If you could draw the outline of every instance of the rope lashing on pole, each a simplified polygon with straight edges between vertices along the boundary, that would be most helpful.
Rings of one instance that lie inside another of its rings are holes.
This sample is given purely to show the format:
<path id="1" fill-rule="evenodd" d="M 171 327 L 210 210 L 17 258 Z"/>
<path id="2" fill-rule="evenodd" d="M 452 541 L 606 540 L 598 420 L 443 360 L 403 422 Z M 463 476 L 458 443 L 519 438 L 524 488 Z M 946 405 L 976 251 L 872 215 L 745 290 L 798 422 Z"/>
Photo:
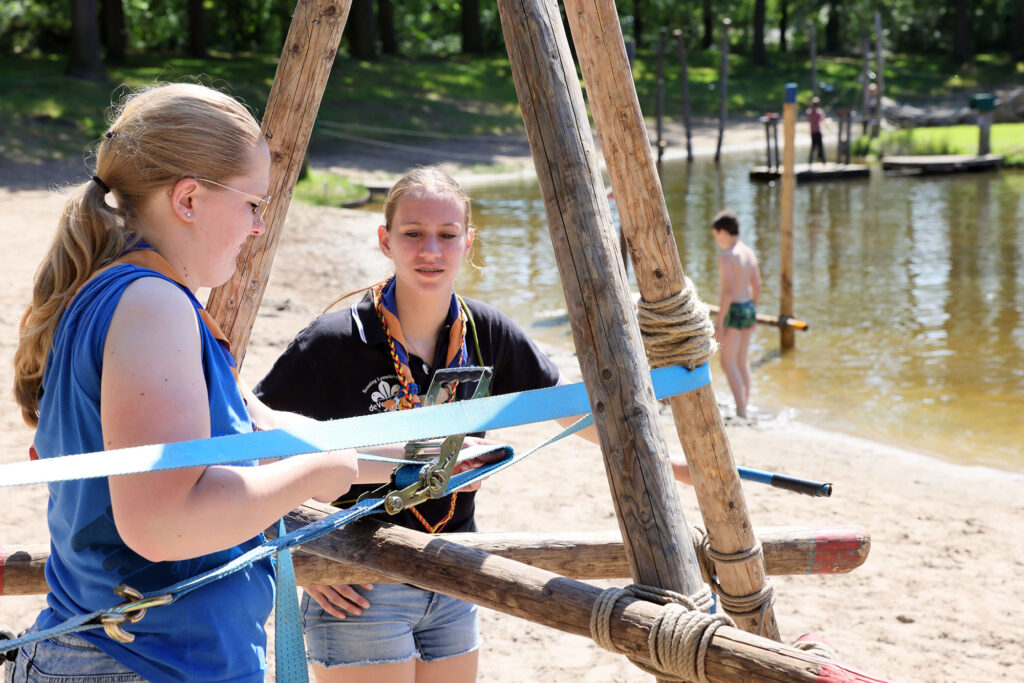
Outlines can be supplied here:
<path id="1" fill-rule="evenodd" d="M 603 648 L 616 653 L 621 653 L 610 638 L 610 618 L 616 603 L 621 597 L 634 597 L 662 605 L 662 609 L 653 623 L 648 638 L 651 666 L 632 657 L 630 661 L 639 668 L 663 680 L 694 681 L 707 681 L 704 667 L 707 648 L 718 628 L 723 625 L 736 626 L 728 614 L 708 614 L 714 603 L 711 592 L 706 584 L 693 597 L 652 586 L 633 584 L 624 588 L 609 588 L 603 592 L 595 603 L 591 614 L 590 627 L 593 640 Z"/>
<path id="2" fill-rule="evenodd" d="M 691 280 L 684 276 L 682 291 L 657 302 L 649 302 L 641 298 L 638 303 L 638 320 L 644 346 L 651 368 L 678 365 L 691 369 L 706 363 L 718 348 L 714 338 L 714 327 L 706 304 L 700 299 Z"/>
<path id="3" fill-rule="evenodd" d="M 700 299 L 691 280 L 684 276 L 682 291 L 658 302 L 647 302 L 641 298 L 638 304 L 638 319 L 646 352 L 651 366 L 678 365 L 692 368 L 707 362 L 718 347 L 714 339 L 714 326 L 708 313 L 707 305 Z M 760 558 L 762 550 L 759 541 L 747 549 L 728 554 L 713 550 L 705 533 L 691 526 L 691 533 L 704 580 L 715 587 L 725 611 L 738 616 L 760 615 L 759 621 L 763 627 L 764 615 L 774 601 L 774 589 L 770 581 L 766 581 L 763 587 L 753 594 L 736 596 L 725 593 L 713 579 L 716 565 L 727 564 L 739 564 Z"/>
<path id="4" fill-rule="evenodd" d="M 805 634 L 797 639 L 791 646 L 795 648 L 821 657 L 828 660 L 836 660 L 838 655 L 834 648 L 828 643 L 823 641 L 820 636 L 813 634 Z"/>
<path id="5" fill-rule="evenodd" d="M 718 596 L 723 607 L 731 614 L 742 616 L 763 613 L 774 600 L 774 588 L 770 580 L 766 580 L 764 587 L 757 593 L 747 596 L 732 596 L 723 592 L 720 585 L 714 580 L 715 564 L 738 564 L 748 561 L 763 552 L 760 541 L 747 550 L 731 554 L 725 554 L 712 549 L 705 530 L 696 526 L 690 526 L 690 534 L 703 578 Z"/>

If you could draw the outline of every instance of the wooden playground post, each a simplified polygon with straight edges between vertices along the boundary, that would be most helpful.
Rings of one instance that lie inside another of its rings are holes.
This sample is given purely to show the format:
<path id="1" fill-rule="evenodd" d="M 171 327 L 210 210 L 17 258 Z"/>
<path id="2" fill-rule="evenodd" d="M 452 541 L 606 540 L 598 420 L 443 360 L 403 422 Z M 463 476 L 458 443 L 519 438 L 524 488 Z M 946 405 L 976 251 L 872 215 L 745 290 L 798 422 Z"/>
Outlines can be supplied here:
<path id="1" fill-rule="evenodd" d="M 793 286 L 793 200 L 796 181 L 795 172 L 795 128 L 797 113 L 796 97 L 798 85 L 790 83 L 785 86 L 783 113 L 784 136 L 783 159 L 783 170 L 781 178 L 781 191 L 780 286 L 780 318 L 784 316 L 794 317 Z M 781 350 L 785 351 L 795 346 L 795 334 L 791 327 L 780 327 Z"/>
<path id="2" fill-rule="evenodd" d="M 885 82 L 884 81 L 884 54 L 881 15 L 877 10 L 874 15 L 875 48 L 877 97 L 874 115 L 875 125 L 873 135 L 877 135 L 880 128 L 882 117 L 882 99 L 884 95 Z"/>
<path id="3" fill-rule="evenodd" d="M 634 580 L 687 594 L 696 595 L 704 586 L 668 461 L 660 456 L 667 448 L 658 427 L 658 413 L 621 260 L 617 255 L 614 232 L 582 94 L 557 4 L 550 0 L 499 0 L 498 7 L 513 75 L 535 163 L 583 377 L 598 432 L 611 492 Z M 632 84 L 621 32 L 611 48 L 622 59 L 612 77 Z M 615 196 L 619 206 L 630 203 L 630 193 Z M 650 145 L 645 133 L 641 152 L 650 158 Z M 590 21 L 597 28 L 602 22 L 591 16 Z M 592 97 L 600 90 L 587 89 Z"/>
<path id="4" fill-rule="evenodd" d="M 852 113 L 850 109 L 837 109 L 838 128 L 837 139 L 837 164 L 850 164 L 850 153 L 851 123 Z"/>
<path id="5" fill-rule="evenodd" d="M 720 159 L 721 150 L 727 113 L 727 89 L 729 42 L 729 28 L 732 21 L 728 18 L 723 18 L 721 22 L 722 35 L 719 92 L 720 99 L 718 136 L 714 160 L 717 164 Z"/>
<path id="6" fill-rule="evenodd" d="M 682 101 L 683 121 L 685 129 L 686 143 L 687 161 L 692 163 L 693 157 L 691 139 L 691 126 L 690 103 L 689 82 L 688 75 L 687 52 L 683 32 L 679 29 L 675 29 L 672 34 L 675 37 L 680 60 L 681 70 Z"/>
<path id="7" fill-rule="evenodd" d="M 623 230 L 627 239 L 638 285 L 644 301 L 658 302 L 678 294 L 684 289 L 684 276 L 633 82 L 622 75 L 626 73 L 625 56 L 619 46 L 622 41 L 614 0 L 566 0 L 565 8 L 602 149 L 617 201 Z M 677 431 L 693 475 L 696 493 L 711 544 L 717 553 L 732 554 L 748 551 L 756 546 L 738 473 L 734 463 L 713 389 L 709 386 L 671 399 Z M 722 591 L 736 597 L 758 594 L 766 585 L 762 553 L 754 551 L 746 562 L 717 564 L 717 572 Z M 760 614 L 734 615 L 740 628 L 778 639 L 778 629 L 770 603 Z"/>
<path id="8" fill-rule="evenodd" d="M 657 131 L 657 163 L 661 164 L 664 151 L 666 144 L 663 138 L 662 121 L 663 115 L 664 93 L 664 58 L 666 38 L 666 27 L 659 28 L 658 46 L 657 73 L 656 121 Z"/>
<path id="9" fill-rule="evenodd" d="M 812 20 L 807 20 L 807 26 L 809 43 L 810 59 L 810 74 L 812 94 L 816 97 L 818 94 L 817 65 L 816 32 L 816 23 Z"/>
<path id="10" fill-rule="evenodd" d="M 861 117 L 862 123 L 862 134 L 867 134 L 870 121 L 871 108 L 870 101 L 870 84 L 872 81 L 870 77 L 870 36 L 869 32 L 865 31 L 862 36 L 863 63 L 862 70 L 862 113 Z"/>
<path id="11" fill-rule="evenodd" d="M 302 164 L 313 126 L 351 5 L 351 0 L 299 0 L 295 9 L 263 117 L 262 130 L 270 151 L 270 192 L 273 198 L 266 216 L 266 229 L 263 235 L 253 238 L 242 250 L 236 271 L 231 280 L 212 291 L 207 304 L 208 311 L 218 322 L 227 336 L 237 364 L 241 367 L 251 332 L 267 282 L 292 195 Z"/>

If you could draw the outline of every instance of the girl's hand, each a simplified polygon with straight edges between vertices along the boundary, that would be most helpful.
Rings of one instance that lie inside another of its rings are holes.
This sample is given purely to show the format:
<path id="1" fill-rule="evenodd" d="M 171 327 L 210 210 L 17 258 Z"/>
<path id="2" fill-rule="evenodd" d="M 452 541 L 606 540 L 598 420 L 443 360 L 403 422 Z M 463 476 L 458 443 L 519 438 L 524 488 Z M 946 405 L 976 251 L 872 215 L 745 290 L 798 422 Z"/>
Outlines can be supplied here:
<path id="1" fill-rule="evenodd" d="M 499 451 L 482 455 L 456 464 L 453 469 L 452 474 L 453 476 L 457 474 L 475 469 L 483 465 L 492 463 L 499 460 L 503 457 Z M 482 437 L 467 436 L 463 444 L 463 448 L 480 445 L 500 445 L 500 442 Z M 460 491 L 476 491 L 480 489 L 483 482 L 481 480 L 461 488 Z"/>
<path id="2" fill-rule="evenodd" d="M 373 590 L 373 584 L 354 584 L 352 585 L 317 585 L 303 586 L 303 588 L 326 612 L 339 619 L 347 619 L 347 613 L 358 615 L 370 607 L 370 602 L 361 594 L 354 589 L 357 585 L 366 590 Z"/>

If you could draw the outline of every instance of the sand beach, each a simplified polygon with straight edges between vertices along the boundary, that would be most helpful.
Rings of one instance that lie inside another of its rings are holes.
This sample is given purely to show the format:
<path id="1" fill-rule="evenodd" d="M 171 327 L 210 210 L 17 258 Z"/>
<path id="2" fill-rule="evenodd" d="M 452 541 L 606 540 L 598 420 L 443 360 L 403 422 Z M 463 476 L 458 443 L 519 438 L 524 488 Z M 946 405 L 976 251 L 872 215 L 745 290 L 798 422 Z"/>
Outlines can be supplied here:
<path id="1" fill-rule="evenodd" d="M 802 425 L 797 418 L 745 423 L 730 421 L 726 430 L 738 464 L 833 482 L 832 498 L 810 498 L 750 483 L 744 490 L 754 526 L 862 525 L 871 533 L 872 547 L 865 564 L 847 575 L 774 577 L 777 618 L 786 643 L 809 631 L 825 634 L 845 664 L 897 681 L 1017 681 L 1024 677 L 1024 554 L 1018 540 L 1024 537 L 1024 473 L 954 465 L 936 457 Z M 373 232 L 381 217 L 369 211 L 292 205 L 242 371 L 242 379 L 255 384 L 295 333 L 339 293 L 370 282 L 387 272 L 388 262 L 379 254 Z M 19 319 L 30 296 L 32 275 L 49 245 L 63 202 L 56 184 L 87 179 L 85 168 L 12 168 L 0 160 L 0 266 L 4 275 L 0 295 L 0 367 L 0 463 L 25 459 L 32 436 L 10 396 L 11 366 Z M 478 523 L 482 530 L 551 532 L 617 529 L 599 448 L 570 438 L 541 451 L 486 483 L 478 499 Z M 480 681 L 651 681 L 623 658 L 599 649 L 592 641 L 484 609 Z M 47 540 L 45 487 L 1 488 L 0 547 L 39 543 Z M 312 160 L 315 165 L 382 179 L 398 173 L 410 163 L 410 155 L 362 153 Z M 17 631 L 29 625 L 44 602 L 43 596 L 0 597 L 0 629 Z M 532 167 L 524 141 L 508 139 L 492 154 L 507 175 L 529 175 Z M 558 431 L 552 422 L 490 433 L 519 449 L 529 449 Z M 729 144 L 755 146 L 763 143 L 756 121 L 728 135 Z M 702 524 L 692 488 L 677 486 L 688 522 Z M 573 353 L 551 350 L 566 377 L 577 380 L 580 371 Z M 696 153 L 706 153 L 715 143 L 710 124 L 693 140 Z M 662 425 L 669 448 L 680 449 L 669 412 L 663 413 Z M 467 184 L 482 177 L 463 166 L 449 169 Z M 434 159 L 444 159 L 445 148 L 437 147 Z"/>

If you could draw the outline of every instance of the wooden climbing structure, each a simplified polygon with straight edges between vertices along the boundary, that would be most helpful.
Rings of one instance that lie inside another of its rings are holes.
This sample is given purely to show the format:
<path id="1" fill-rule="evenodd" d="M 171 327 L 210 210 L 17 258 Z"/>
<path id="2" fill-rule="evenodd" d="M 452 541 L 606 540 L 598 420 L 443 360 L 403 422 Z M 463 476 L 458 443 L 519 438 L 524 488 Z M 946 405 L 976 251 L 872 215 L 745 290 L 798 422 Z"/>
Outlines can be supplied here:
<path id="1" fill-rule="evenodd" d="M 643 336 L 633 309 L 581 90 L 557 3 L 552 0 L 498 0 L 498 9 L 544 201 L 583 376 L 600 441 L 622 536 L 621 554 L 639 591 L 612 594 L 579 580 L 485 552 L 479 548 L 366 518 L 302 547 L 321 558 L 441 592 L 596 640 L 661 678 L 720 681 L 755 680 L 876 680 L 802 648 L 781 644 L 768 572 L 777 545 L 754 532 L 714 391 L 708 386 L 671 398 L 674 421 L 689 464 L 707 536 L 695 545 L 671 474 L 644 348 L 658 365 L 706 363 L 714 351 L 708 315 L 681 266 L 629 68 L 614 0 L 567 0 L 564 4 L 642 297 L 641 315 L 674 316 L 678 330 L 657 327 Z M 266 217 L 267 230 L 243 251 L 235 278 L 212 293 L 207 307 L 224 329 L 240 364 L 263 293 L 312 126 L 352 0 L 299 0 L 262 122 L 271 153 L 271 193 L 277 198 Z M 869 543 L 866 532 L 855 531 L 857 551 L 833 565 L 844 572 L 862 562 Z M 287 516 L 292 527 L 329 514 L 327 507 L 304 507 Z M 709 579 L 732 622 L 706 615 Z M 697 609 L 653 603 L 647 596 L 673 596 Z M 701 630 L 684 638 L 668 627 L 686 622 Z"/>

